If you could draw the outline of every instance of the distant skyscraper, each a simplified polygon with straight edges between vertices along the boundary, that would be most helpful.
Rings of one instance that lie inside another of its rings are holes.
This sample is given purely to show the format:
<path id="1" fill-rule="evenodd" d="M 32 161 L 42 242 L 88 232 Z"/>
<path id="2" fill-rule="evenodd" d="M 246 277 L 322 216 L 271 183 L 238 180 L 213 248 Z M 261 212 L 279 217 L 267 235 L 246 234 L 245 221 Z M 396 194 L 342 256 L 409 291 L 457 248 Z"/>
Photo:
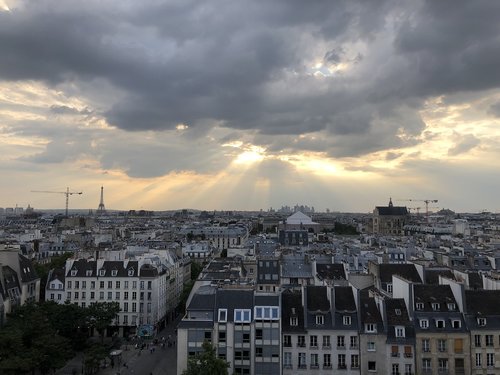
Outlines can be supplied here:
<path id="1" fill-rule="evenodd" d="M 103 186 L 101 186 L 101 190 L 100 201 L 97 211 L 97 214 L 100 215 L 104 214 L 106 210 L 105 209 L 104 201 L 103 196 Z"/>

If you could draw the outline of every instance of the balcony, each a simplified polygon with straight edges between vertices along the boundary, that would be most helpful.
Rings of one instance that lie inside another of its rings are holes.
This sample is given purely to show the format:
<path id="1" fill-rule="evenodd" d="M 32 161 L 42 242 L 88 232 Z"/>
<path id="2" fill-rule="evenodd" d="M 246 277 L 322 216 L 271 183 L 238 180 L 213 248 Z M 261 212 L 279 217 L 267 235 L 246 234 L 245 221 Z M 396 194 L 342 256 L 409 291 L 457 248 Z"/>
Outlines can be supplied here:
<path id="1" fill-rule="evenodd" d="M 404 357 L 407 358 L 413 358 L 413 353 L 404 353 Z"/>
<path id="2" fill-rule="evenodd" d="M 398 352 L 392 352 L 391 355 L 391 357 L 395 357 L 396 358 L 400 356 L 400 353 Z"/>
<path id="3" fill-rule="evenodd" d="M 347 348 L 343 345 L 337 345 L 337 350 L 344 350 Z"/>
<path id="4" fill-rule="evenodd" d="M 293 369 L 293 368 L 292 364 L 284 364 L 283 368 L 284 367 L 286 369 Z"/>
<path id="5" fill-rule="evenodd" d="M 432 368 L 430 368 L 424 367 L 422 370 L 422 374 L 432 374 Z"/>
<path id="6" fill-rule="evenodd" d="M 465 368 L 463 367 L 456 367 L 455 370 L 455 375 L 464 375 L 465 373 Z"/>
<path id="7" fill-rule="evenodd" d="M 323 367 L 323 369 L 330 370 L 328 369 L 332 369 L 332 365 L 330 364 L 324 364 Z"/>
<path id="8" fill-rule="evenodd" d="M 311 364 L 310 367 L 312 369 L 319 369 L 319 365 L 317 364 Z"/>
<path id="9" fill-rule="evenodd" d="M 291 342 L 284 342 L 283 345 L 285 347 L 292 347 L 292 346 Z"/>
<path id="10" fill-rule="evenodd" d="M 307 369 L 307 365 L 305 364 L 299 364 L 298 367 L 298 369 Z"/>
<path id="11" fill-rule="evenodd" d="M 299 342 L 298 344 L 297 342 L 297 347 L 306 347 L 306 344 L 303 342 Z"/>
<path id="12" fill-rule="evenodd" d="M 449 369 L 447 368 L 439 368 L 438 371 L 438 375 L 448 375 L 449 373 Z"/>
<path id="13" fill-rule="evenodd" d="M 347 369 L 347 366 L 344 364 L 339 364 L 338 367 L 338 369 L 343 370 Z"/>

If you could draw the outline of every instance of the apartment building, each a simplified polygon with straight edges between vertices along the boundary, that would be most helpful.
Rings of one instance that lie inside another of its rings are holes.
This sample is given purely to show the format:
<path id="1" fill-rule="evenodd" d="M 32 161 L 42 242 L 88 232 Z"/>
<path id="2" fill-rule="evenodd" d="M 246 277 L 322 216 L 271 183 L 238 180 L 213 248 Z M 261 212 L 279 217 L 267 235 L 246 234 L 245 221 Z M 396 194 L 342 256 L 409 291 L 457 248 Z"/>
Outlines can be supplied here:
<path id="1" fill-rule="evenodd" d="M 479 375 L 500 374 L 500 290 L 465 290 L 465 315 L 468 329 L 470 330 L 471 354 L 471 363 L 472 375 Z"/>
<path id="2" fill-rule="evenodd" d="M 184 317 L 178 326 L 177 359 L 178 357 L 177 373 L 181 374 L 186 369 L 188 358 L 201 351 L 203 342 L 208 341 L 216 348 L 218 356 L 227 360 L 230 365 L 228 370 L 230 374 L 249 375 L 279 374 L 281 369 L 280 354 L 281 343 L 280 336 L 281 329 L 280 320 L 280 298 L 278 293 L 259 293 L 250 288 L 227 286 L 223 288 L 206 285 L 199 288 L 192 297 Z"/>

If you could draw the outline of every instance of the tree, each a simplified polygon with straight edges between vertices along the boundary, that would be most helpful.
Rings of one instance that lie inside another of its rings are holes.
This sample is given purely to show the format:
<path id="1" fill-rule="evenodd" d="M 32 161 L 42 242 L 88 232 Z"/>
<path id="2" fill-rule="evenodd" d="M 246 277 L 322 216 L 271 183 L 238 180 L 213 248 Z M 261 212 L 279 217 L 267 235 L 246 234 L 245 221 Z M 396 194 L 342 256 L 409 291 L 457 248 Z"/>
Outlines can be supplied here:
<path id="1" fill-rule="evenodd" d="M 191 280 L 197 280 L 199 275 L 203 269 L 203 266 L 197 262 L 191 261 Z"/>
<path id="2" fill-rule="evenodd" d="M 106 302 L 102 303 L 95 303 L 87 308 L 87 323 L 89 327 L 94 328 L 98 331 L 101 337 L 101 342 L 105 341 L 104 340 L 104 334 L 105 330 L 112 322 L 120 311 L 120 307 L 118 302 Z"/>
<path id="3" fill-rule="evenodd" d="M 183 373 L 183 375 L 228 375 L 228 363 L 224 360 L 217 357 L 215 349 L 208 341 L 205 341 L 202 346 L 203 351 L 188 359 L 187 368 Z"/>

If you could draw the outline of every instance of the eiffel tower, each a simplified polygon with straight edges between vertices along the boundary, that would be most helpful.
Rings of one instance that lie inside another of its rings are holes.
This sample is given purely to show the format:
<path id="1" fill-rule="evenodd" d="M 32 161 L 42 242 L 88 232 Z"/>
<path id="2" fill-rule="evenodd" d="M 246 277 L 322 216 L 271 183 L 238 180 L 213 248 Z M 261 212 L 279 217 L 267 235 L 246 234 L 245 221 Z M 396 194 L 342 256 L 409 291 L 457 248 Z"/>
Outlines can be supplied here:
<path id="1" fill-rule="evenodd" d="M 105 214 L 106 211 L 105 208 L 103 196 L 103 186 L 101 186 L 101 191 L 100 202 L 98 207 L 97 212 L 98 215 L 102 215 Z"/>

